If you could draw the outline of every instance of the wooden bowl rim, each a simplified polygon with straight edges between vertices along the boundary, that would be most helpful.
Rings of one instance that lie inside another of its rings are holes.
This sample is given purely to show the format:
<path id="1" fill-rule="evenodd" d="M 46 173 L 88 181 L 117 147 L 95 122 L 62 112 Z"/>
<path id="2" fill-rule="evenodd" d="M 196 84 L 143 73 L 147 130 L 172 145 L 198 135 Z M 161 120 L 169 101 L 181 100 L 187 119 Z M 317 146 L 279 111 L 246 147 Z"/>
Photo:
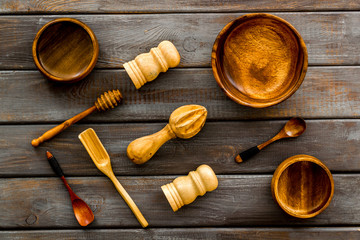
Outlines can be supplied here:
<path id="1" fill-rule="evenodd" d="M 310 218 L 314 217 L 319 214 L 326 209 L 329 205 L 332 199 L 334 192 L 334 183 L 332 175 L 330 171 L 325 164 L 324 164 L 318 159 L 314 157 L 309 155 L 301 154 L 302 155 L 297 155 L 290 157 L 285 160 L 279 165 L 274 173 L 271 184 L 271 188 L 272 194 L 274 199 L 283 210 L 290 215 L 299 218 Z M 318 211 L 308 214 L 297 214 L 291 211 L 287 208 L 282 205 L 278 194 L 278 182 L 283 172 L 291 165 L 298 162 L 303 162 L 305 161 L 314 163 L 322 168 L 326 173 L 330 181 L 330 186 L 331 190 L 330 195 L 326 202 Z"/>
<path id="2" fill-rule="evenodd" d="M 228 97 L 237 103 L 246 106 L 256 108 L 263 108 L 272 106 L 278 104 L 283 101 L 287 99 L 295 93 L 301 85 L 305 77 L 307 71 L 308 65 L 308 56 L 307 49 L 305 43 L 303 39 L 299 33 L 290 23 L 283 19 L 274 15 L 266 13 L 253 13 L 249 14 L 246 14 L 235 19 L 227 24 L 219 33 L 213 45 L 212 53 L 211 58 L 211 63 L 214 77 L 217 83 L 220 87 L 225 93 Z M 231 29 L 232 25 L 238 23 L 255 19 L 257 18 L 269 18 L 283 23 L 292 30 L 296 39 L 298 40 L 300 48 L 303 53 L 303 64 L 301 68 L 302 69 L 298 79 L 293 87 L 286 93 L 281 97 L 272 101 L 264 102 L 250 102 L 240 98 L 236 96 L 223 84 L 223 80 L 220 76 L 217 66 L 217 53 L 221 47 L 219 43 L 223 36 L 229 35 L 228 31 Z"/>
<path id="3" fill-rule="evenodd" d="M 78 20 L 73 18 L 69 18 L 65 17 L 66 18 L 58 18 L 51 21 L 45 24 L 37 33 L 33 42 L 32 51 L 34 61 L 37 68 L 49 79 L 54 81 L 63 82 L 75 82 L 80 80 L 87 76 L 91 72 L 95 66 L 98 58 L 99 52 L 99 47 L 97 39 L 93 31 L 84 23 Z M 54 24 L 61 22 L 69 22 L 73 23 L 77 25 L 86 31 L 90 38 L 92 42 L 93 50 L 93 54 L 89 64 L 84 71 L 80 74 L 76 76 L 67 78 L 58 77 L 45 70 L 42 65 L 38 58 L 37 49 L 38 42 L 43 32 L 50 26 Z"/>

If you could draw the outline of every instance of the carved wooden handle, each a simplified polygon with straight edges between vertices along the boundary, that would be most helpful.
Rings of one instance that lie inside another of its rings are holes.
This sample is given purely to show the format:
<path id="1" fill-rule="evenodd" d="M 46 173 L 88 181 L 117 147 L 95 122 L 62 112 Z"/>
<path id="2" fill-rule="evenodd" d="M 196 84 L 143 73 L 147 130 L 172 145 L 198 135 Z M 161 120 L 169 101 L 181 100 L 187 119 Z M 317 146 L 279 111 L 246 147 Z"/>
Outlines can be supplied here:
<path id="1" fill-rule="evenodd" d="M 137 139 L 130 143 L 127 149 L 127 155 L 134 163 L 138 164 L 142 164 L 148 161 L 157 151 L 164 143 L 171 139 L 175 138 L 176 136 L 169 125 L 168 123 L 163 129 L 156 133 L 143 137 Z"/>
<path id="2" fill-rule="evenodd" d="M 127 204 L 132 211 L 139 222 L 142 226 L 144 228 L 148 226 L 148 223 L 144 217 L 135 203 L 130 196 L 123 187 L 114 175 L 110 175 L 109 177 L 113 183 L 115 187 L 121 196 Z"/>
<path id="3" fill-rule="evenodd" d="M 33 139 L 31 143 L 33 147 L 37 147 L 38 146 L 45 141 L 46 141 L 52 138 L 66 129 L 73 124 L 77 122 L 87 116 L 98 109 L 94 106 L 73 117 L 67 120 L 61 124 L 49 130 L 43 134 L 43 135 L 36 139 Z"/>

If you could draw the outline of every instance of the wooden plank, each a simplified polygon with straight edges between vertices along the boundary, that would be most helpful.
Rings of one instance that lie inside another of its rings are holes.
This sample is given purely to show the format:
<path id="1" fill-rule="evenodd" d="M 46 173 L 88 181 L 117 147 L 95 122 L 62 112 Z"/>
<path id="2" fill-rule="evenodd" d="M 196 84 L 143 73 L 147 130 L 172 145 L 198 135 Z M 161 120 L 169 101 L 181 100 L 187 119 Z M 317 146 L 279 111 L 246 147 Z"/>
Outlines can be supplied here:
<path id="1" fill-rule="evenodd" d="M 187 104 L 199 104 L 205 106 L 208 110 L 208 120 L 237 120 L 287 118 L 297 115 L 306 118 L 354 118 L 360 116 L 360 83 L 358 79 L 360 72 L 360 67 L 310 67 L 301 88 L 289 99 L 275 106 L 263 109 L 255 109 L 239 105 L 232 101 L 221 91 L 214 78 L 211 69 L 173 69 L 162 75 L 153 82 L 147 84 L 137 91 L 124 70 L 96 70 L 87 79 L 75 84 L 60 84 L 47 81 L 36 71 L 0 71 L 0 123 L 36 123 L 61 122 L 92 106 L 99 95 L 107 90 L 119 88 L 124 97 L 123 103 L 117 108 L 104 113 L 94 113 L 82 122 L 120 122 L 143 121 L 167 121 L 172 111 L 178 107 Z"/>
<path id="2" fill-rule="evenodd" d="M 216 190 L 196 199 L 191 205 L 184 207 L 177 212 L 173 212 L 160 188 L 164 184 L 171 182 L 176 176 L 160 177 L 118 177 L 119 180 L 132 197 L 149 223 L 149 227 L 162 227 L 249 226 L 303 226 L 360 225 L 360 204 L 358 200 L 360 196 L 360 174 L 334 174 L 335 192 L 333 199 L 328 208 L 314 219 L 296 219 L 288 215 L 275 204 L 272 198 L 270 189 L 271 175 L 262 175 L 228 176 L 218 175 L 219 185 Z M 2 178 L 0 181 L 1 199 L 0 224 L 1 228 L 80 228 L 74 217 L 68 194 L 60 179 L 56 178 L 14 178 L 10 179 Z M 88 177 L 84 178 L 69 178 L 69 183 L 75 192 L 87 202 L 93 210 L 95 215 L 95 220 L 88 228 L 111 227 L 139 227 L 139 224 L 110 181 L 104 177 Z"/>
<path id="3" fill-rule="evenodd" d="M 260 240 L 264 239 L 271 240 L 296 240 L 300 239 L 305 240 L 336 240 L 340 239 L 355 240 L 360 239 L 360 227 L 337 227 L 283 228 L 232 228 L 173 228 L 135 229 L 127 229 L 85 230 L 34 230 L 12 231 L 4 231 L 0 232 L 0 238 L 4 240 L 25 240 L 66 239 L 88 240 L 97 239 L 115 239 L 119 238 L 131 240 L 144 239 L 171 239 L 175 240 L 194 239 L 245 239 Z"/>
<path id="4" fill-rule="evenodd" d="M 261 143 L 276 134 L 286 121 L 227 122 L 213 123 L 206 123 L 204 129 L 195 137 L 187 140 L 175 139 L 168 142 L 162 147 L 150 161 L 143 165 L 136 165 L 129 160 L 126 155 L 126 149 L 129 143 L 139 137 L 158 131 L 166 124 L 162 123 L 144 124 L 124 124 L 80 125 L 74 126 L 48 142 L 35 149 L 30 144 L 31 140 L 49 128 L 49 125 L 36 125 L 0 126 L 0 176 L 55 176 L 45 157 L 45 150 L 51 151 L 58 160 L 67 176 L 103 175 L 95 166 L 77 136 L 82 131 L 90 127 L 95 130 L 110 155 L 113 169 L 119 175 L 151 175 L 184 174 L 202 164 L 209 164 L 217 174 L 256 173 L 272 173 L 281 162 L 291 156 L 298 154 L 308 154 L 317 157 L 333 171 L 349 172 L 353 171 L 360 172 L 360 155 L 360 120 L 312 120 L 308 122 L 307 131 L 297 139 L 282 140 L 269 146 L 256 156 L 247 162 L 240 164 L 235 163 L 234 157 L 240 152 Z"/>
<path id="5" fill-rule="evenodd" d="M 350 1 L 342 0 L 330 0 L 326 1 L 316 0 L 317 1 L 301 0 L 295 1 L 285 0 L 277 1 L 276 4 L 265 0 L 251 1 L 238 1 L 234 0 L 226 1 L 216 1 L 204 0 L 200 1 L 194 0 L 182 0 L 174 1 L 164 0 L 160 1 L 140 0 L 117 0 L 113 1 L 97 0 L 77 1 L 79 0 L 67 1 L 60 1 L 38 0 L 33 1 L 17 0 L 5 0 L 0 5 L 0 13 L 4 14 L 19 13 L 23 14 L 32 13 L 49 13 L 53 14 L 66 13 L 136 13 L 145 12 L 149 13 L 164 12 L 235 12 L 258 11 L 310 11 L 333 10 L 360 10 L 360 3 L 355 0 Z"/>
<path id="6" fill-rule="evenodd" d="M 244 14 L 242 13 L 226 13 L 216 14 L 163 14 L 159 15 L 153 14 L 131 15 L 71 15 L 87 24 L 95 33 L 99 42 L 100 50 L 97 68 L 120 68 L 124 62 L 131 60 L 140 53 L 149 51 L 151 47 L 155 47 L 164 39 L 172 41 L 178 49 L 181 56 L 180 67 L 210 67 L 212 45 L 217 35 L 227 23 Z M 359 26 L 360 12 L 324 12 L 318 13 L 310 12 L 301 12 L 299 13 L 273 13 L 288 21 L 298 30 L 304 39 L 308 49 L 310 65 L 353 65 L 360 64 L 360 50 L 358 41 L 360 32 Z M 0 30 L 0 69 L 35 69 L 31 53 L 32 43 L 36 33 L 44 24 L 56 18 L 63 17 L 63 15 L 52 16 L 46 15 L 32 15 L 30 16 L 0 16 L 1 25 Z"/>

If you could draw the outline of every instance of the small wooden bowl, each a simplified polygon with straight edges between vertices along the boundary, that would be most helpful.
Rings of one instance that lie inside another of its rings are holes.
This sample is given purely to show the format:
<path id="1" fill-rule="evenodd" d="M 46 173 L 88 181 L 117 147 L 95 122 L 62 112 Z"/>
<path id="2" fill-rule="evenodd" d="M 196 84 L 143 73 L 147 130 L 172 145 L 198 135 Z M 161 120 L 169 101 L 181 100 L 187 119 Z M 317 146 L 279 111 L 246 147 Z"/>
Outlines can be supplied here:
<path id="1" fill-rule="evenodd" d="M 254 14 L 248 14 L 240 17 L 226 25 L 221 31 L 217 37 L 213 46 L 212 55 L 212 67 L 214 76 L 218 84 L 228 97 L 240 104 L 256 108 L 268 107 L 279 103 L 290 97 L 300 86 L 305 76 L 307 70 L 308 60 L 307 50 L 303 39 L 293 26 L 284 20 L 271 14 L 258 13 Z"/>
<path id="2" fill-rule="evenodd" d="M 32 50 L 33 58 L 37 67 L 48 79 L 61 82 L 75 82 L 80 80 L 87 76 L 91 72 L 95 65 L 98 57 L 99 49 L 98 43 L 95 35 L 89 27 L 78 20 L 70 18 L 58 18 L 44 25 L 38 32 L 34 40 Z"/>
<path id="3" fill-rule="evenodd" d="M 321 161 L 314 157 L 307 155 L 297 155 L 289 158 L 282 162 L 276 170 L 273 176 L 271 186 L 272 194 L 274 199 L 285 212 L 292 216 L 300 218 L 310 218 L 317 215 L 327 208 L 333 196 L 334 190 L 334 185 L 333 178 L 329 170 Z"/>

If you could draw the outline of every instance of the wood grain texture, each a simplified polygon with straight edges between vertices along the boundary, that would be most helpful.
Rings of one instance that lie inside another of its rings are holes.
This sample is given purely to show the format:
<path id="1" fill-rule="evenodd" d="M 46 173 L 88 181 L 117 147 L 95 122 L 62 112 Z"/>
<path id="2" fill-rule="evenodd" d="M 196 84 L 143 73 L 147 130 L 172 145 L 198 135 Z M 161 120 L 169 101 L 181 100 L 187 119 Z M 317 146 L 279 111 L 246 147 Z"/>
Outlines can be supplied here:
<path id="1" fill-rule="evenodd" d="M 261 240 L 265 239 L 272 240 L 296 240 L 300 239 L 305 240 L 336 240 L 340 239 L 355 240 L 360 239 L 360 234 L 359 227 L 316 227 L 300 228 L 296 227 L 288 228 L 239 228 L 232 227 L 228 228 L 173 228 L 169 229 L 161 228 L 143 230 L 141 229 L 101 229 L 93 230 L 89 229 L 85 231 L 83 230 L 31 230 L 9 231 L 0 231 L 0 238 L 4 240 L 35 240 L 58 239 L 96 240 L 101 239 L 116 239 L 120 236 L 125 239 L 131 240 L 146 239 L 171 239 L 175 240 L 196 239 L 200 240 L 205 239 L 244 239 Z"/>
<path id="2" fill-rule="evenodd" d="M 218 176 L 219 185 L 216 190 L 196 199 L 192 204 L 181 208 L 178 212 L 174 213 L 159 187 L 172 180 L 175 176 L 159 177 L 118 177 L 139 207 L 149 222 L 149 227 L 165 227 L 236 226 L 303 226 L 360 225 L 360 191 L 358 187 L 360 180 L 360 174 L 334 174 L 335 192 L 333 200 L 327 209 L 316 217 L 311 219 L 296 219 L 283 212 L 272 199 L 270 188 L 271 175 Z M 59 179 L 55 178 L 1 178 L 0 183 L 2 210 L 0 214 L 0 227 L 5 228 L 80 228 L 74 217 L 67 193 Z M 89 227 L 139 227 L 137 220 L 113 187 L 109 180 L 101 177 L 87 177 L 85 178 L 68 178 L 69 182 L 78 195 L 88 203 L 94 212 L 95 220 Z"/>
<path id="3" fill-rule="evenodd" d="M 190 140 L 175 139 L 169 142 L 158 151 L 152 160 L 141 166 L 132 163 L 126 155 L 126 149 L 129 143 L 138 137 L 158 131 L 163 127 L 163 123 L 141 124 L 108 124 L 76 125 L 59 135 L 51 141 L 47 142 L 35 149 L 30 144 L 29 139 L 48 128 L 48 125 L 36 125 L 0 126 L 0 176 L 55 176 L 47 162 L 45 156 L 46 150 L 50 150 L 57 158 L 63 169 L 66 176 L 92 175 L 101 175 L 101 172 L 97 170 L 77 136 L 82 131 L 90 127 L 94 128 L 109 154 L 111 159 L 113 169 L 116 175 L 155 175 L 174 174 L 183 175 L 202 164 L 207 164 L 213 168 L 216 174 L 257 173 L 272 173 L 281 162 L 291 156 L 298 154 L 306 154 L 314 156 L 321 160 L 332 171 L 360 172 L 360 165 L 358 160 L 360 156 L 360 120 L 309 120 L 307 132 L 298 138 L 283 140 L 266 148 L 249 161 L 239 164 L 235 163 L 234 158 L 237 153 L 261 142 L 281 129 L 285 121 L 271 121 L 206 123 L 202 131 L 196 136 Z"/>
<path id="4" fill-rule="evenodd" d="M 130 196 L 115 176 L 113 172 L 111 164 L 111 160 L 105 148 L 93 129 L 89 128 L 78 135 L 80 140 L 90 156 L 97 168 L 111 180 L 115 187 L 118 192 L 124 200 L 135 216 L 143 228 L 147 227 L 148 223 Z"/>
<path id="5" fill-rule="evenodd" d="M 100 51 L 96 68 L 120 68 L 124 63 L 133 59 L 140 53 L 147 52 L 163 40 L 168 40 L 174 43 L 181 57 L 180 67 L 210 67 L 211 57 L 211 50 L 216 37 L 222 28 L 229 22 L 242 15 L 242 13 L 220 14 L 164 14 L 158 15 L 154 14 L 136 15 L 72 15 L 72 17 L 83 22 L 91 28 L 98 39 Z M 309 60 L 309 65 L 349 65 L 360 64 L 360 50 L 358 42 L 360 31 L 358 25 L 360 18 L 360 12 L 334 12 L 312 13 L 274 13 L 274 15 L 281 17 L 293 25 L 298 31 L 304 40 L 308 50 Z M 31 46 L 36 33 L 44 24 L 63 15 L 52 16 L 46 15 L 32 15 L 30 16 L 0 16 L 0 69 L 35 69 L 31 53 Z"/>
<path id="6" fill-rule="evenodd" d="M 355 0 L 350 1 L 344 0 L 330 0 L 326 1 L 316 0 L 300 0 L 296 1 L 286 0 L 277 1 L 276 4 L 265 0 L 260 0 L 256 1 L 246 0 L 239 1 L 235 0 L 225 1 L 215 1 L 180 0 L 176 1 L 164 0 L 160 1 L 140 0 L 117 0 L 113 1 L 99 0 L 89 0 L 85 1 L 75 0 L 70 1 L 66 0 L 51 1 L 49 0 L 36 0 L 32 1 L 18 0 L 4 0 L 0 6 L 0 13 L 14 13 L 18 14 L 37 13 L 50 13 L 54 14 L 61 13 L 132 13 L 147 12 L 151 13 L 162 12 L 227 12 L 250 11 L 308 11 L 331 10 L 360 10 L 360 3 Z"/>
<path id="7" fill-rule="evenodd" d="M 44 25 L 37 33 L 32 46 L 32 54 L 36 67 L 48 78 L 55 81 L 64 82 L 75 82 L 80 80 L 87 76 L 93 69 L 96 63 L 99 51 L 98 43 L 96 37 L 89 27 L 77 20 L 72 18 L 58 18 Z"/>
<path id="8" fill-rule="evenodd" d="M 332 175 L 329 169 L 318 159 L 312 156 L 301 154 L 290 157 L 282 162 L 275 171 L 272 178 L 271 187 L 272 195 L 274 199 L 285 212 L 292 216 L 300 218 L 312 218 L 319 214 L 327 208 L 334 194 L 334 184 Z"/>
<path id="9" fill-rule="evenodd" d="M 280 104 L 269 108 L 261 109 L 254 109 L 239 105 L 227 98 L 217 85 L 210 69 L 170 69 L 166 74 L 159 76 L 157 80 L 144 86 L 140 90 L 136 90 L 124 70 L 96 70 L 86 79 L 72 85 L 66 85 L 50 82 L 44 79 L 38 71 L 0 71 L 0 110 L 0 123 L 14 123 L 55 122 L 60 123 L 92 106 L 96 98 L 102 93 L 111 89 L 119 89 L 124 98 L 120 106 L 108 112 L 96 113 L 86 118 L 83 122 L 120 122 L 143 121 L 168 121 L 171 112 L 182 105 L 191 104 L 198 104 L 207 108 L 208 112 L 207 120 L 230 120 L 288 118 L 295 116 L 300 116 L 306 118 L 353 118 L 360 116 L 360 82 L 357 78 L 360 74 L 360 67 L 310 67 L 301 87 L 292 97 Z"/>
<path id="10" fill-rule="evenodd" d="M 240 104 L 256 108 L 263 108 L 275 105 L 285 100 L 295 93 L 303 81 L 308 67 L 308 58 L 306 46 L 301 36 L 293 26 L 283 19 L 271 14 L 263 13 L 254 13 L 244 15 L 227 24 L 221 31 L 217 37 L 212 48 L 211 63 L 214 76 L 219 86 L 226 94 L 230 98 L 234 101 Z"/>

